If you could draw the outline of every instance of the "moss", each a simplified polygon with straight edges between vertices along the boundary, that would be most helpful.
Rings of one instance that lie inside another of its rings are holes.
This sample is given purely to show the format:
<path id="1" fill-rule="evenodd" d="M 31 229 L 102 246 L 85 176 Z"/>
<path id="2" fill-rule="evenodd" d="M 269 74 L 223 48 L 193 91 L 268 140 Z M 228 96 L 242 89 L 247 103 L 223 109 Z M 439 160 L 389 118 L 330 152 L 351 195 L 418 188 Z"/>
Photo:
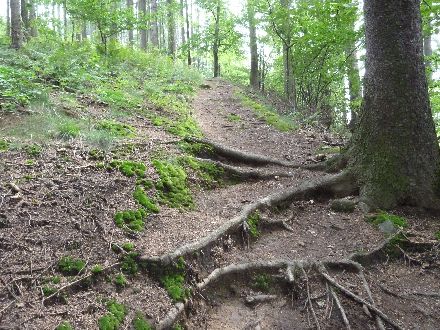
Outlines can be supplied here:
<path id="1" fill-rule="evenodd" d="M 97 126 L 98 131 L 99 130 L 103 130 L 107 132 L 111 135 L 113 136 L 126 137 L 134 137 L 136 133 L 136 130 L 131 126 L 127 124 L 122 123 L 115 121 L 104 120 L 100 122 L 99 122 Z"/>
<path id="2" fill-rule="evenodd" d="M 127 252 L 129 252 L 133 251 L 135 247 L 134 244 L 130 242 L 127 242 L 122 244 L 122 248 Z"/>
<path id="3" fill-rule="evenodd" d="M 61 277 L 59 276 L 54 276 L 50 279 L 53 284 L 59 284 L 61 281 Z"/>
<path id="4" fill-rule="evenodd" d="M 91 149 L 88 153 L 91 160 L 101 161 L 105 159 L 105 152 L 103 150 L 97 149 Z"/>
<path id="5" fill-rule="evenodd" d="M 133 325 L 134 330 L 151 330 L 153 329 L 149 322 L 145 319 L 142 313 L 138 311 L 135 316 L 132 323 Z"/>
<path id="6" fill-rule="evenodd" d="M 56 291 L 57 293 L 57 289 L 53 287 L 49 286 L 44 286 L 43 288 L 42 286 L 42 291 L 44 296 L 47 297 L 55 293 Z"/>
<path id="7" fill-rule="evenodd" d="M 367 218 L 368 221 L 377 226 L 382 223 L 388 221 L 392 222 L 396 227 L 404 228 L 408 227 L 407 221 L 403 218 L 383 211 L 379 213 Z"/>
<path id="8" fill-rule="evenodd" d="M 142 231 L 144 228 L 144 220 L 147 216 L 147 212 L 143 209 L 139 209 L 137 210 L 129 210 L 118 212 L 115 215 L 114 220 L 117 227 L 122 228 L 126 227 L 134 231 Z"/>
<path id="9" fill-rule="evenodd" d="M 124 274 L 119 274 L 115 277 L 114 282 L 116 286 L 121 288 L 126 286 L 127 284 L 127 280 Z"/>
<path id="10" fill-rule="evenodd" d="M 159 208 L 147 195 L 142 187 L 138 185 L 135 190 L 133 194 L 134 199 L 148 211 L 152 213 L 159 213 Z"/>
<path id="11" fill-rule="evenodd" d="M 203 143 L 193 142 L 192 142 L 183 141 L 179 142 L 179 148 L 184 152 L 194 156 L 207 154 L 208 155 L 212 154 L 213 150 L 212 146 Z"/>
<path id="12" fill-rule="evenodd" d="M 139 255 L 137 252 L 131 252 L 125 255 L 124 255 L 122 259 L 121 270 L 126 273 L 133 275 L 137 273 L 139 269 L 138 259 Z"/>
<path id="13" fill-rule="evenodd" d="M 169 274 L 161 277 L 161 282 L 172 300 L 176 302 L 185 300 L 189 295 L 189 290 L 185 286 L 185 278 L 183 274 Z"/>
<path id="14" fill-rule="evenodd" d="M 258 224 L 260 220 L 260 216 L 257 210 L 253 214 L 249 215 L 247 219 L 247 223 L 249 227 L 249 233 L 251 236 L 252 237 L 257 238 L 261 234 L 258 228 Z"/>
<path id="15" fill-rule="evenodd" d="M 291 131 L 297 129 L 297 125 L 293 123 L 291 119 L 284 117 L 280 115 L 274 110 L 266 106 L 255 101 L 242 93 L 236 93 L 236 96 L 239 98 L 243 105 L 251 109 L 255 112 L 258 117 L 266 121 L 266 123 L 280 131 L 283 132 Z"/>
<path id="16" fill-rule="evenodd" d="M 163 203 L 171 207 L 178 208 L 192 208 L 194 205 L 191 193 L 187 185 L 187 175 L 182 167 L 168 162 L 157 160 L 153 160 L 152 162 L 159 176 L 159 179 L 156 185 L 158 199 Z"/>
<path id="17" fill-rule="evenodd" d="M 0 152 L 7 151 L 9 149 L 9 145 L 8 141 L 4 140 L 0 140 Z"/>
<path id="18" fill-rule="evenodd" d="M 434 234 L 436 239 L 440 241 L 440 230 L 438 231 Z"/>
<path id="19" fill-rule="evenodd" d="M 184 329 L 182 325 L 178 323 L 179 324 L 174 325 L 172 329 L 173 330 L 183 330 Z"/>
<path id="20" fill-rule="evenodd" d="M 151 189 L 155 186 L 154 185 L 152 181 L 147 179 L 138 179 L 136 182 L 137 185 L 141 186 L 145 189 Z"/>
<path id="21" fill-rule="evenodd" d="M 58 127 L 58 131 L 59 137 L 66 139 L 69 139 L 78 137 L 81 129 L 75 121 L 69 121 L 71 120 L 60 123 Z"/>
<path id="22" fill-rule="evenodd" d="M 71 324 L 67 321 L 64 321 L 56 327 L 55 330 L 74 330 L 74 329 Z"/>
<path id="23" fill-rule="evenodd" d="M 196 173 L 206 186 L 211 188 L 215 186 L 215 183 L 219 183 L 220 180 L 224 173 L 223 169 L 211 163 L 199 161 L 195 159 L 191 156 L 186 156 L 179 159 L 179 161 L 182 165 L 187 166 L 196 172 Z"/>
<path id="24" fill-rule="evenodd" d="M 107 304 L 108 313 L 100 318 L 98 321 L 99 329 L 102 330 L 117 330 L 123 322 L 127 314 L 127 310 L 125 306 L 116 302 L 115 300 L 110 300 Z"/>
<path id="25" fill-rule="evenodd" d="M 98 275 L 102 273 L 103 271 L 103 267 L 101 265 L 97 264 L 95 265 L 91 268 L 91 273 L 94 275 Z"/>
<path id="26" fill-rule="evenodd" d="M 258 289 L 264 292 L 268 292 L 269 291 L 272 280 L 270 276 L 266 274 L 261 274 L 256 276 L 255 276 L 253 280 L 253 286 Z"/>
<path id="27" fill-rule="evenodd" d="M 315 154 L 324 154 L 329 155 L 334 154 L 338 154 L 341 152 L 340 147 L 334 147 L 326 145 L 323 145 L 316 149 Z"/>
<path id="28" fill-rule="evenodd" d="M 41 154 L 43 150 L 41 146 L 37 144 L 32 144 L 30 145 L 26 145 L 24 148 L 24 149 L 29 156 L 34 157 L 39 157 Z"/>
<path id="29" fill-rule="evenodd" d="M 237 122 L 241 120 L 241 117 L 238 115 L 233 113 L 229 113 L 231 114 L 228 114 L 227 119 L 228 121 L 233 122 Z"/>
<path id="30" fill-rule="evenodd" d="M 145 176 L 146 166 L 142 163 L 133 161 L 125 160 L 124 161 L 118 160 L 112 160 L 114 161 L 110 162 L 109 167 L 113 169 L 117 169 L 124 175 L 128 177 L 132 177 L 136 175 L 138 178 L 142 178 Z"/>
<path id="31" fill-rule="evenodd" d="M 86 265 L 85 261 L 81 259 L 75 259 L 69 256 L 65 256 L 60 259 L 58 263 L 58 267 L 61 273 L 65 275 L 76 275 L 81 271 L 83 270 Z"/>

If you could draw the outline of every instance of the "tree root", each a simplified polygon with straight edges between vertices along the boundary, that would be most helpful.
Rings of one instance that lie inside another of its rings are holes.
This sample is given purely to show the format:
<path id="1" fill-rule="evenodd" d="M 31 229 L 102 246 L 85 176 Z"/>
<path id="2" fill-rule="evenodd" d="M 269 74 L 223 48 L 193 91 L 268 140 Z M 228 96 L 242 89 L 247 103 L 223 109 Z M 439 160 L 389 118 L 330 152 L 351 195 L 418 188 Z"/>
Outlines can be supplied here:
<path id="1" fill-rule="evenodd" d="M 251 153 L 245 152 L 228 147 L 206 139 L 201 139 L 192 137 L 188 137 L 183 140 L 189 143 L 197 143 L 206 145 L 210 147 L 214 154 L 225 158 L 234 161 L 247 164 L 262 165 L 276 165 L 286 167 L 295 168 L 299 168 L 304 165 L 297 164 L 290 162 Z"/>
<path id="2" fill-rule="evenodd" d="M 343 172 L 335 175 L 331 175 L 305 182 L 298 187 L 288 189 L 280 192 L 274 193 L 244 207 L 240 213 L 206 236 L 199 240 L 185 245 L 178 248 L 172 252 L 161 256 L 157 256 L 141 255 L 140 260 L 144 262 L 162 265 L 163 266 L 170 265 L 181 256 L 185 256 L 192 255 L 212 246 L 222 237 L 230 233 L 235 232 L 241 228 L 251 214 L 258 210 L 281 205 L 296 200 L 301 200 L 311 198 L 322 195 L 338 196 L 339 197 L 351 195 L 357 191 L 357 186 L 352 176 L 349 172 Z"/>
<path id="3" fill-rule="evenodd" d="M 330 289 L 330 293 L 336 304 L 339 310 L 343 321 L 345 325 L 347 330 L 351 330 L 351 328 L 350 323 L 347 317 L 345 310 L 342 305 L 335 291 L 331 286 Z"/>
<path id="4" fill-rule="evenodd" d="M 212 164 L 224 170 L 226 174 L 234 178 L 237 178 L 241 180 L 272 180 L 278 177 L 292 177 L 294 174 L 287 172 L 264 172 L 252 168 L 247 170 L 244 170 L 240 168 L 223 163 L 219 161 L 209 159 L 201 158 L 194 158 L 200 162 L 204 162 Z"/>
<path id="5" fill-rule="evenodd" d="M 316 327 L 320 329 L 319 321 L 312 304 L 310 290 L 306 269 L 311 270 L 316 270 L 321 277 L 331 286 L 337 289 L 349 298 L 365 306 L 376 316 L 390 325 L 397 329 L 402 329 L 399 325 L 392 320 L 372 303 L 368 302 L 340 284 L 328 274 L 326 267 L 342 269 L 346 271 L 353 272 L 360 274 L 363 268 L 357 263 L 349 260 L 333 261 L 284 260 L 265 260 L 239 264 L 234 264 L 224 267 L 216 269 L 201 281 L 195 284 L 194 291 L 201 292 L 218 283 L 225 283 L 228 277 L 239 275 L 247 276 L 251 273 L 257 272 L 262 273 L 279 273 L 280 269 L 285 269 L 285 280 L 292 288 L 295 281 L 294 276 L 294 269 L 300 269 L 307 283 L 307 302 L 312 313 Z M 188 300 L 183 303 L 176 304 L 166 317 L 158 323 L 158 329 L 166 329 L 171 327 L 181 315 L 190 301 Z M 335 300 L 347 329 L 351 328 L 341 303 L 333 289 L 329 289 L 331 294 Z M 262 302 L 276 299 L 276 296 L 262 296 Z M 368 287 L 368 294 L 371 298 L 371 292 Z M 252 299 L 252 303 L 256 302 Z"/>

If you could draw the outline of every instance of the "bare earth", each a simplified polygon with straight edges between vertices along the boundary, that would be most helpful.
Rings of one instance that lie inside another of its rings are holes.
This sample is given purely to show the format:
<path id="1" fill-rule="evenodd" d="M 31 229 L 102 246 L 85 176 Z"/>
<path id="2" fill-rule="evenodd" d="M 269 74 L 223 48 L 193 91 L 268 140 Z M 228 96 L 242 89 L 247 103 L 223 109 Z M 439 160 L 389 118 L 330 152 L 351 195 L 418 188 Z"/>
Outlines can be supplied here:
<path id="1" fill-rule="evenodd" d="M 43 304 L 42 288 L 48 279 L 59 274 L 56 265 L 61 256 L 70 255 L 86 259 L 88 267 L 97 264 L 108 266 L 118 261 L 119 256 L 110 248 L 112 243 L 132 242 L 144 255 L 157 256 L 170 252 L 182 245 L 198 240 L 234 216 L 247 204 L 272 193 L 281 191 L 322 174 L 298 169 L 290 171 L 293 177 L 262 181 L 243 182 L 210 190 L 193 187 L 196 207 L 192 212 L 162 207 L 160 213 L 149 217 L 144 231 L 138 237 L 131 237 L 115 226 L 113 218 L 116 211 L 136 208 L 132 196 L 135 185 L 135 179 L 97 168 L 81 141 L 66 145 L 61 143 L 46 145 L 42 154 L 32 166 L 26 163 L 28 157 L 24 151 L 7 151 L 0 154 L 0 329 L 53 329 L 65 319 L 77 329 L 98 329 L 97 320 L 106 313 L 102 299 L 114 298 L 127 306 L 129 313 L 121 329 L 129 329 L 136 310 L 142 311 L 152 323 L 161 320 L 174 304 L 160 284 L 145 272 L 128 278 L 129 286 L 117 290 L 111 280 L 119 271 L 111 271 L 107 279 L 69 290 L 65 298 Z M 248 245 L 238 238 L 228 250 L 217 254 L 216 266 L 262 260 L 341 260 L 358 251 L 369 251 L 385 240 L 387 236 L 366 221 L 359 209 L 352 213 L 337 213 L 331 210 L 328 200 L 297 201 L 279 212 L 267 212 L 262 215 L 269 220 L 284 219 L 293 230 L 266 229 Z M 281 133 L 257 117 L 251 109 L 243 107 L 234 95 L 234 86 L 218 79 L 206 82 L 211 88 L 201 89 L 193 103 L 194 114 L 206 138 L 233 148 L 303 164 L 309 163 L 323 142 L 333 140 L 329 134 L 309 130 Z M 252 279 L 236 277 L 203 292 L 203 299 L 197 296 L 184 321 L 187 329 L 310 329 L 315 327 L 310 310 L 304 306 L 308 296 L 291 297 L 278 283 L 270 287 L 269 293 L 278 297 L 270 302 L 249 306 L 244 303 L 245 296 L 264 293 L 254 287 Z M 435 250 L 403 259 L 392 259 L 368 267 L 365 272 L 377 307 L 406 329 L 438 329 L 440 322 L 440 254 L 438 244 Z M 145 117 L 130 122 L 144 137 L 130 158 L 144 162 L 148 168 L 148 176 L 154 180 L 157 176 L 150 162 L 151 154 L 158 151 L 174 154 L 180 152 L 169 142 L 177 139 L 151 124 Z M 321 329 L 339 329 L 345 326 L 335 305 L 331 307 L 326 287 L 310 273 L 310 288 Z M 440 218 L 417 210 L 406 208 L 394 212 L 407 218 L 410 229 L 431 240 L 440 227 Z M 375 329 L 375 320 L 366 314 L 359 305 L 339 294 L 353 329 Z M 333 276 L 365 298 L 367 294 L 355 288 L 359 280 L 352 274 L 334 272 Z M 0 118 L 0 127 L 14 123 L 12 118 Z M 232 122 L 227 119 L 230 114 L 240 115 L 241 120 Z M 61 276 L 59 287 L 74 279 Z M 8 183 L 15 183 L 21 190 L 15 193 Z M 267 171 L 288 170 L 269 165 Z"/>

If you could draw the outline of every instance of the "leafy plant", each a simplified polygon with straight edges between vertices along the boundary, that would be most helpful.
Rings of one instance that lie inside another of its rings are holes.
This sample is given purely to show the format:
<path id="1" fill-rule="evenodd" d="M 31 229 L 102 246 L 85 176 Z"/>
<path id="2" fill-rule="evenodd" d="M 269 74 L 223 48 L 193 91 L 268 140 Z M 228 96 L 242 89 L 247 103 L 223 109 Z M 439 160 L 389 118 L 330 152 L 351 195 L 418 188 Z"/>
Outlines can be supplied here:
<path id="1" fill-rule="evenodd" d="M 253 283 L 254 286 L 258 289 L 264 292 L 268 292 L 270 288 L 271 282 L 272 282 L 271 277 L 267 274 L 262 274 L 255 276 Z"/>
<path id="2" fill-rule="evenodd" d="M 43 288 L 42 286 L 42 291 L 44 296 L 47 297 L 55 293 L 57 290 L 56 288 L 49 286 L 44 286 Z"/>
<path id="3" fill-rule="evenodd" d="M 257 210 L 256 212 L 255 212 L 248 216 L 247 221 L 248 228 L 250 236 L 257 238 L 260 234 L 260 232 L 258 228 L 258 224 L 260 220 L 260 216 Z"/>
<path id="4" fill-rule="evenodd" d="M 115 278 L 114 282 L 116 286 L 117 286 L 121 288 L 126 286 L 127 284 L 127 280 L 124 274 L 118 274 Z"/>
<path id="5" fill-rule="evenodd" d="M 97 275 L 102 273 L 103 271 L 103 267 L 101 265 L 97 264 L 95 265 L 91 268 L 91 273 L 96 276 Z"/>

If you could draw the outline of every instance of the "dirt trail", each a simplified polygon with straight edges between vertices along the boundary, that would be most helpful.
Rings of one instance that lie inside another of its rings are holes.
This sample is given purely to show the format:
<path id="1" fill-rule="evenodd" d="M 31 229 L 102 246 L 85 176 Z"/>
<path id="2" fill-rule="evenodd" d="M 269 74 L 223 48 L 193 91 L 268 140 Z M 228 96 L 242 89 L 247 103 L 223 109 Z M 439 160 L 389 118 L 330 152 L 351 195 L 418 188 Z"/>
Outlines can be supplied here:
<path id="1" fill-rule="evenodd" d="M 58 276 L 57 261 L 66 254 L 86 259 L 88 267 L 95 264 L 108 266 L 118 261 L 120 256 L 112 251 L 111 243 L 132 242 L 144 256 L 160 256 L 209 235 L 258 199 L 295 187 L 308 180 L 321 177 L 322 173 L 270 165 L 262 167 L 266 172 L 285 171 L 290 177 L 236 182 L 209 190 L 201 187 L 194 187 L 195 210 L 185 211 L 162 206 L 159 214 L 149 216 L 144 231 L 133 237 L 115 226 L 113 218 L 117 211 L 137 208 L 132 196 L 136 178 L 128 178 L 117 171 L 107 171 L 97 168 L 96 160 L 90 159 L 87 149 L 80 143 L 48 144 L 31 166 L 25 152 L 13 150 L 0 154 L 0 263 L 0 329 L 53 329 L 63 320 L 69 320 L 75 329 L 97 329 L 97 319 L 106 313 L 103 301 L 112 298 L 125 304 L 129 312 L 123 327 L 127 330 L 136 310 L 142 311 L 152 324 L 165 318 L 174 305 L 161 283 L 148 272 L 129 277 L 127 287 L 116 289 L 112 279 L 121 271 L 114 269 L 100 281 L 86 282 L 70 291 L 62 298 L 42 305 L 42 290 Z M 329 199 L 325 197 L 295 201 L 283 207 L 261 210 L 262 220 L 273 221 L 284 220 L 285 227 L 260 227 L 258 237 L 246 237 L 239 231 L 227 235 L 222 242 L 214 242 L 211 252 L 197 251 L 188 258 L 188 282 L 195 285 L 216 268 L 238 263 L 278 260 L 307 260 L 311 262 L 346 259 L 352 253 L 372 250 L 387 237 L 366 221 L 358 209 L 351 213 L 337 213 L 331 210 Z M 304 277 L 300 273 L 294 290 L 279 282 L 283 276 L 281 268 L 262 276 L 261 272 L 245 272 L 222 278 L 220 282 L 200 291 L 193 289 L 194 297 L 180 317 L 187 329 L 309 329 L 314 327 L 311 309 L 306 304 L 310 296 L 322 329 L 339 329 L 345 326 L 325 284 L 314 268 L 306 269 L 309 275 L 310 295 L 306 294 Z M 309 130 L 280 132 L 260 119 L 252 110 L 243 106 L 235 93 L 236 87 L 224 81 L 215 79 L 207 82 L 210 87 L 200 90 L 193 103 L 194 115 L 206 138 L 232 148 L 301 164 L 308 164 L 324 141 L 333 142 L 330 134 Z M 421 263 L 407 259 L 390 259 L 367 268 L 365 274 L 378 307 L 405 328 L 438 329 L 440 304 L 439 255 L 437 245 Z M 132 141 L 137 147 L 127 156 L 147 164 L 147 176 L 154 180 L 157 176 L 150 161 L 154 152 L 173 155 L 181 152 L 170 142 L 177 139 L 139 116 L 130 122 L 142 135 L 151 137 L 146 144 L 143 140 Z M 411 229 L 428 237 L 438 229 L 438 218 L 410 209 L 398 211 L 407 218 Z M 373 329 L 376 321 L 364 313 L 360 305 L 340 295 L 353 329 Z M 330 273 L 362 297 L 369 298 L 361 286 L 357 275 L 344 271 Z M 244 302 L 248 296 L 275 295 L 273 300 L 250 306 Z M 222 162 L 247 171 L 250 166 L 220 158 Z M 57 288 L 72 281 L 75 277 L 62 277 Z M 14 193 L 9 182 L 18 182 L 20 193 Z M 240 120 L 229 120 L 232 113 Z"/>

